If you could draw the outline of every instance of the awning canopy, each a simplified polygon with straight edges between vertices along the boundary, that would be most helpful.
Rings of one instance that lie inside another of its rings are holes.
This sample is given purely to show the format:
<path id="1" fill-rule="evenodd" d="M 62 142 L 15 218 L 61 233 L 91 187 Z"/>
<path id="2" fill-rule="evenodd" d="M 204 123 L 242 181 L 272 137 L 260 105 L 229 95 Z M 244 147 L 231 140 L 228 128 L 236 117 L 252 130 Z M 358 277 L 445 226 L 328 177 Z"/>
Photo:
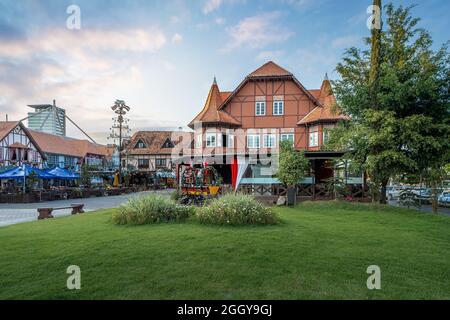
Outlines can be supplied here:
<path id="1" fill-rule="evenodd" d="M 1 173 L 0 174 L 0 179 L 14 179 L 18 180 L 23 179 L 30 176 L 31 173 L 34 173 L 38 178 L 43 179 L 53 179 L 56 177 L 55 176 L 51 174 L 37 168 L 31 166 L 27 164 L 25 164 L 20 167 L 16 167 L 5 171 Z"/>
<path id="2" fill-rule="evenodd" d="M 156 171 L 156 176 L 162 178 L 171 178 L 175 179 L 176 177 L 174 172 L 164 171 L 158 171 L 157 173 Z"/>
<path id="3" fill-rule="evenodd" d="M 80 179 L 80 174 L 79 174 L 68 169 L 61 168 L 59 167 L 54 167 L 56 168 L 46 170 L 46 172 L 54 176 L 55 179 L 64 180 L 73 180 Z"/>

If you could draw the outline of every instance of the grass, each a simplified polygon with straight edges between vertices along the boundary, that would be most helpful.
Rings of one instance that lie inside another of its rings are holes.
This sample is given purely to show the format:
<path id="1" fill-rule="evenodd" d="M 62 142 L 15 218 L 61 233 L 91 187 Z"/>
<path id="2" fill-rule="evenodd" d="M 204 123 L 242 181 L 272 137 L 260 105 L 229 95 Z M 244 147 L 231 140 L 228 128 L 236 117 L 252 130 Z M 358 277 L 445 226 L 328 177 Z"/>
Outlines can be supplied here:
<path id="1" fill-rule="evenodd" d="M 295 208 L 276 208 L 283 222 L 276 226 L 251 227 L 207 226 L 193 222 L 138 226 L 116 226 L 111 221 L 112 210 L 22 224 L 0 228 L 0 299 L 450 299 L 450 218 L 396 208 L 331 202 L 327 203 L 304 203 Z M 77 264 L 81 269 L 81 290 L 66 290 L 66 267 Z M 381 290 L 367 290 L 367 267 L 374 264 L 381 267 Z"/>

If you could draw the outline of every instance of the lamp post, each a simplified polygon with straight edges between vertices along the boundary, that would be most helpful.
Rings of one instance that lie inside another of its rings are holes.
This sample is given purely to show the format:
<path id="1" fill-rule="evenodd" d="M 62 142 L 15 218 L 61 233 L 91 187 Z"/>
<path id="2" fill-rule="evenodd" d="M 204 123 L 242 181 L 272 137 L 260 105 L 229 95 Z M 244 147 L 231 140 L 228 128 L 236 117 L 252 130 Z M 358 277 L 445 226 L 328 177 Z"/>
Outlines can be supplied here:
<path id="1" fill-rule="evenodd" d="M 114 122 L 111 128 L 111 132 L 108 139 L 118 140 L 119 164 L 119 183 L 121 183 L 122 173 L 122 158 L 123 140 L 128 138 L 131 131 L 128 124 L 130 120 L 124 117 L 130 111 L 130 107 L 126 105 L 123 100 L 116 100 L 114 104 L 111 108 L 117 116 L 112 119 Z"/>

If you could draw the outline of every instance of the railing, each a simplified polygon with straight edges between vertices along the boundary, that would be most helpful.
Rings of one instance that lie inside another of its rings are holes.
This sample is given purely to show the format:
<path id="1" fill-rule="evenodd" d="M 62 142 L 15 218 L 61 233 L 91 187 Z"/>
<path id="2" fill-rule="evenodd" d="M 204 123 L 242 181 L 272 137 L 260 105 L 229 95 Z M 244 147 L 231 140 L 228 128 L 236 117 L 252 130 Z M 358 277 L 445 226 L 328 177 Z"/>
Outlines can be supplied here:
<path id="1" fill-rule="evenodd" d="M 363 190 L 363 185 L 346 185 L 345 190 L 336 190 L 325 184 L 299 184 L 296 188 L 296 194 L 298 199 L 324 200 L 329 199 L 345 199 L 349 200 L 362 199 L 368 195 L 367 190 Z M 247 184 L 238 186 L 238 192 L 259 197 L 274 197 L 285 196 L 287 192 L 287 188 L 280 184 L 270 185 Z"/>

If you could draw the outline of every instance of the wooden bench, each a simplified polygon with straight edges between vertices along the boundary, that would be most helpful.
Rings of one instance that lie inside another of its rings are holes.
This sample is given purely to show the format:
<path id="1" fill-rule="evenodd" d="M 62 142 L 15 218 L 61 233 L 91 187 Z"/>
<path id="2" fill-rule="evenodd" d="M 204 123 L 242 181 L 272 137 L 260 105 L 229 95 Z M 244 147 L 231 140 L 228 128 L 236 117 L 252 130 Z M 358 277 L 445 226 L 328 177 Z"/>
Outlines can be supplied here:
<path id="1" fill-rule="evenodd" d="M 38 220 L 50 218 L 53 218 L 52 212 L 56 210 L 68 209 L 72 209 L 71 215 L 75 215 L 74 214 L 84 213 L 84 204 L 70 204 L 72 205 L 66 207 L 46 208 L 38 208 L 37 210 L 39 214 L 38 219 Z"/>

